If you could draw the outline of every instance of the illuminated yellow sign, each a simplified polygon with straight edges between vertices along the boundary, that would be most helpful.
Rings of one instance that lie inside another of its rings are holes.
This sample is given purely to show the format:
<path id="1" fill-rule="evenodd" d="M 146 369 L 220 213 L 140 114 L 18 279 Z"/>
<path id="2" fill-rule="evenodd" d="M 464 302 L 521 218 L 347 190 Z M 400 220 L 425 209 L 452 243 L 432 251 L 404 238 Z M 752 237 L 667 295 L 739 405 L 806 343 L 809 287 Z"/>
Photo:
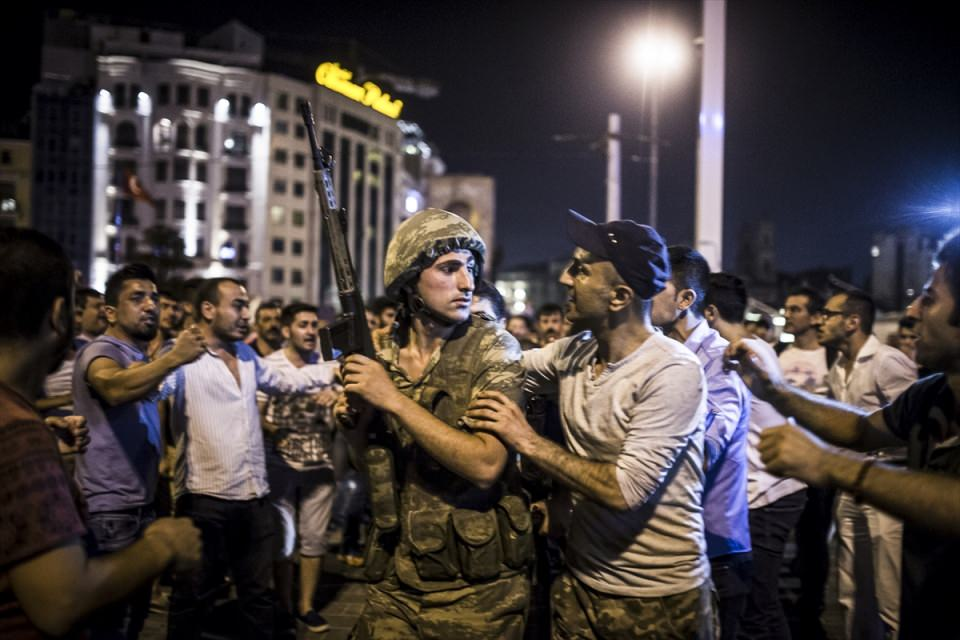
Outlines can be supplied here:
<path id="1" fill-rule="evenodd" d="M 391 96 L 374 83 L 367 81 L 362 86 L 350 81 L 354 73 L 340 67 L 339 63 L 333 62 L 324 62 L 317 67 L 315 78 L 317 83 L 373 109 L 392 118 L 398 118 L 403 105 L 402 100 L 392 100 Z"/>

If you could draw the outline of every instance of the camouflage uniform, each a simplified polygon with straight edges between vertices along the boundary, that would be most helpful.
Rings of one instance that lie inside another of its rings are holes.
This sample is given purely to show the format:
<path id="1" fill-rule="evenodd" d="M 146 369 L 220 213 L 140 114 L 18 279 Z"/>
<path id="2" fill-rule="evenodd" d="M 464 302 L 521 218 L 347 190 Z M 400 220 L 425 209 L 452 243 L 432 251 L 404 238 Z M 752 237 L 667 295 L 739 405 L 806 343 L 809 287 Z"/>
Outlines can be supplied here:
<path id="1" fill-rule="evenodd" d="M 551 589 L 552 635 L 554 640 L 585 640 L 599 638 L 606 640 L 629 640 L 640 638 L 663 640 L 708 640 L 715 637 L 714 630 L 718 629 L 714 597 L 709 582 L 699 587 L 683 593 L 655 598 L 626 597 L 602 593 L 581 582 L 568 572 L 558 578 Z"/>
<path id="2" fill-rule="evenodd" d="M 367 552 L 367 568 L 383 567 L 383 573 L 368 588 L 367 604 L 351 636 L 360 639 L 391 638 L 455 639 L 522 639 L 530 592 L 527 570 L 533 549 L 532 528 L 528 506 L 500 483 L 484 490 L 448 470 L 424 451 L 391 415 L 386 421 L 397 443 L 394 449 L 400 495 L 399 528 L 395 544 L 380 545 L 381 532 L 374 528 Z M 399 348 L 393 336 L 383 335 L 376 346 L 378 356 L 397 388 L 452 428 L 467 431 L 460 419 L 480 390 L 498 390 L 518 400 L 523 377 L 520 348 L 512 336 L 477 316 L 455 327 L 451 336 L 433 355 L 419 380 L 410 379 L 399 366 Z M 398 298 L 397 280 L 414 281 L 419 272 L 441 255 L 455 249 L 470 249 L 482 266 L 483 243 L 468 224 L 450 213 L 427 209 L 403 224 L 388 251 L 386 278 L 388 292 Z M 403 267 L 416 263 L 416 269 Z"/>

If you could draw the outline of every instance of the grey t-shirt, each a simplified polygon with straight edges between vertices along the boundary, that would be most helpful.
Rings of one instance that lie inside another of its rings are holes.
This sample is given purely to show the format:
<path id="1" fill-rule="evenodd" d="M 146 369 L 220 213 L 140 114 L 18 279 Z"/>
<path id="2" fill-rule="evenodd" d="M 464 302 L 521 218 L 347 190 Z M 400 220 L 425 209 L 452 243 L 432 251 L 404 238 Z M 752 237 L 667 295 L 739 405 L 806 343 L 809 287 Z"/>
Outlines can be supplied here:
<path id="1" fill-rule="evenodd" d="M 575 577 L 602 593 L 635 597 L 664 597 L 698 588 L 709 576 L 702 511 L 704 417 L 706 409 L 706 386 L 700 361 L 684 345 L 656 333 L 623 360 L 610 364 L 596 377 L 593 372 L 598 343 L 586 333 L 556 341 L 545 348 L 524 352 L 523 364 L 527 373 L 525 392 L 558 396 L 567 449 L 581 457 L 615 464 L 619 487 L 630 508 L 621 512 L 576 495 L 568 543 L 568 564 Z"/>
<path id="2" fill-rule="evenodd" d="M 144 354 L 132 345 L 104 335 L 86 344 L 77 354 L 73 382 L 73 396 L 76 413 L 86 418 L 91 441 L 86 451 L 77 458 L 76 478 L 86 500 L 90 513 L 127 509 L 152 504 L 157 483 L 161 444 L 156 394 L 152 393 L 145 398 L 111 407 L 86 382 L 86 373 L 91 363 L 98 358 L 109 358 L 124 368 L 135 362 L 146 360 Z"/>

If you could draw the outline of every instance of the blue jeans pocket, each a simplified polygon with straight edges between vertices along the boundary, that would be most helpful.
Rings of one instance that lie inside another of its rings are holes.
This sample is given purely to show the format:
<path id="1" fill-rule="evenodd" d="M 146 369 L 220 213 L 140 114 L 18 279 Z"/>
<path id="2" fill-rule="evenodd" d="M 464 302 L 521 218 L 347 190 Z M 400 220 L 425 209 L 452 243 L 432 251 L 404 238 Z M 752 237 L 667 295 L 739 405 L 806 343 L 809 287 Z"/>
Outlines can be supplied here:
<path id="1" fill-rule="evenodd" d="M 95 542 L 97 553 L 107 553 L 117 551 L 131 545 L 140 537 L 142 521 L 140 516 L 134 514 L 105 512 L 90 514 L 87 524 Z"/>

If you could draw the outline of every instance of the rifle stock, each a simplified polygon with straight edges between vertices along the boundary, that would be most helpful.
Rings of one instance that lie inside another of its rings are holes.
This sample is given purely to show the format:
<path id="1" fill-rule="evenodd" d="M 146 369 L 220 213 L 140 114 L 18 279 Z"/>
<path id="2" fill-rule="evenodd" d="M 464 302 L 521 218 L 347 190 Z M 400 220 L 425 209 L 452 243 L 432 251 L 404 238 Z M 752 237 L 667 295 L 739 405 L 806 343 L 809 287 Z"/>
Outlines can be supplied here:
<path id="1" fill-rule="evenodd" d="M 376 358 L 369 327 L 366 322 L 364 301 L 357 284 L 357 279 L 346 238 L 346 210 L 337 206 L 332 176 L 334 161 L 332 154 L 319 145 L 311 106 L 307 100 L 300 104 L 301 114 L 307 133 L 313 164 L 314 187 L 319 199 L 323 231 L 329 242 L 330 253 L 342 311 L 335 322 L 320 331 L 321 354 L 325 360 L 333 360 L 336 355 L 347 355 L 360 353 L 370 358 Z"/>

